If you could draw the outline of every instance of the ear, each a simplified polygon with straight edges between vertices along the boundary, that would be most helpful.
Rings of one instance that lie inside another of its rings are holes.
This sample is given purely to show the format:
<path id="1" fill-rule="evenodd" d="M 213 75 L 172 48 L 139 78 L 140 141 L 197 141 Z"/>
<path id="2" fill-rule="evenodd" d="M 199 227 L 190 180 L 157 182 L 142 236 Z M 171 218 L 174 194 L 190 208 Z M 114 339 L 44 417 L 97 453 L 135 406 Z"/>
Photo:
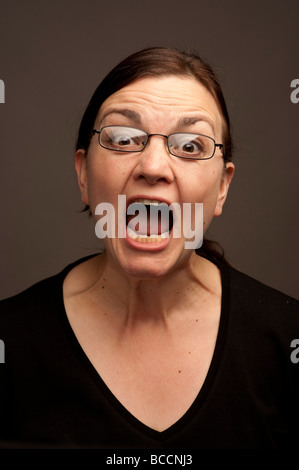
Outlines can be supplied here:
<path id="1" fill-rule="evenodd" d="M 234 164 L 232 162 L 228 162 L 227 164 L 226 162 L 223 172 L 221 182 L 220 184 L 218 197 L 214 213 L 214 217 L 220 216 L 222 212 L 223 206 L 227 197 L 228 192 L 230 184 L 232 180 L 234 174 L 235 168 Z"/>
<path id="2" fill-rule="evenodd" d="M 85 150 L 81 149 L 80 149 L 76 151 L 75 158 L 75 168 L 77 175 L 79 188 L 81 193 L 81 198 L 82 202 L 86 205 L 89 205 L 88 191 L 87 178 L 87 155 Z"/>

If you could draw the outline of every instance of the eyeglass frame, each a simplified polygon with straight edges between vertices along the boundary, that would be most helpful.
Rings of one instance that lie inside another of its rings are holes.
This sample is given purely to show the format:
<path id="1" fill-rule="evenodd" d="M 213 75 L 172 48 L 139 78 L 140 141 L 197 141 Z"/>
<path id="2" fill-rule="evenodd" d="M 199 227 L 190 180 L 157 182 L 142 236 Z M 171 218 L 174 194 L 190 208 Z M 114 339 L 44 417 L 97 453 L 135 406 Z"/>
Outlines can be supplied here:
<path id="1" fill-rule="evenodd" d="M 221 149 L 223 158 L 224 156 L 224 144 L 216 143 L 215 139 L 211 137 L 204 134 L 188 132 L 178 132 L 172 133 L 168 135 L 158 134 L 160 133 L 149 134 L 142 129 L 136 128 L 132 126 L 114 125 L 107 126 L 103 126 L 100 130 L 94 129 L 92 130 L 91 135 L 98 134 L 98 141 L 100 146 L 105 149 L 112 151 L 120 152 L 125 153 L 138 153 L 143 151 L 146 147 L 149 141 L 149 138 L 153 136 L 160 136 L 166 138 L 167 142 L 167 148 L 170 154 L 178 158 L 186 159 L 191 160 L 208 160 L 212 158 L 215 154 L 217 147 Z M 100 137 L 101 133 L 104 129 L 110 127 L 118 127 L 135 129 L 145 133 L 147 136 L 147 140 L 145 144 L 142 149 L 138 150 L 128 150 L 112 149 L 104 146 L 100 141 Z M 211 156 L 203 158 L 197 157 L 188 157 L 180 156 L 175 154 L 170 150 L 168 142 L 169 137 L 176 134 L 187 134 L 205 137 L 213 141 L 214 143 L 214 150 Z"/>

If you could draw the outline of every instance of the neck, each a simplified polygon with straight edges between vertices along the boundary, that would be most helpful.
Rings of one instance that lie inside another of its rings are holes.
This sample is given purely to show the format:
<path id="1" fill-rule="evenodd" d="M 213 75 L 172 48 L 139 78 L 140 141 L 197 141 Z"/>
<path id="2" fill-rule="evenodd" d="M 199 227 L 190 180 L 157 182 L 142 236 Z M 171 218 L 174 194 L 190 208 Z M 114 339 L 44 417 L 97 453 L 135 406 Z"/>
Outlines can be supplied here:
<path id="1" fill-rule="evenodd" d="M 183 267 L 181 266 L 177 269 L 158 279 L 139 279 L 121 274 L 119 268 L 108 260 L 106 254 L 101 255 L 95 260 L 98 264 L 93 274 L 92 290 L 95 295 L 100 297 L 110 311 L 114 312 L 123 325 L 131 329 L 141 325 L 148 325 L 149 323 L 166 327 L 172 320 L 178 316 L 186 315 L 198 308 L 200 302 L 204 305 L 206 298 L 219 292 L 220 277 L 217 268 L 210 262 L 193 253 Z M 216 288 L 210 286 L 215 286 L 215 274 L 217 279 Z"/>

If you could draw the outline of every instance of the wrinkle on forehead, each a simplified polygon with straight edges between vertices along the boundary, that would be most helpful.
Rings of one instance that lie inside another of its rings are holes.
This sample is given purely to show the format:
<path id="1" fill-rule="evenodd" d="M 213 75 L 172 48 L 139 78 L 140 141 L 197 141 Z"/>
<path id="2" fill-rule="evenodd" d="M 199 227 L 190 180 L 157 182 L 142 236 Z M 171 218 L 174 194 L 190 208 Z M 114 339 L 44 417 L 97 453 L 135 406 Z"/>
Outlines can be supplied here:
<path id="1" fill-rule="evenodd" d="M 132 111 L 132 118 L 134 112 L 137 113 L 136 118 L 140 120 L 153 118 L 157 120 L 167 119 L 168 123 L 173 120 L 171 124 L 175 124 L 181 119 L 189 119 L 189 125 L 193 121 L 198 113 L 203 121 L 205 117 L 209 125 L 221 134 L 222 126 L 222 118 L 215 100 L 209 91 L 194 78 L 167 76 L 159 78 L 146 78 L 138 80 L 114 93 L 103 104 L 100 109 L 97 121 L 102 122 L 103 118 L 112 111 L 125 110 Z M 184 125 L 188 125 L 187 121 Z"/>

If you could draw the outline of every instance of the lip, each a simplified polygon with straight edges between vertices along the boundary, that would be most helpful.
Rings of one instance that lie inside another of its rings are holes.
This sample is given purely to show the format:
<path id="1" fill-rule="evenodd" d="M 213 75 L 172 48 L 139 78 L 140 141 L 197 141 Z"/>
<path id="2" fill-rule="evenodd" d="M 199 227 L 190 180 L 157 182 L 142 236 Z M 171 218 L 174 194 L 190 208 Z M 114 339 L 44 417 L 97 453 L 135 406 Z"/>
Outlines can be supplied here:
<path id="1" fill-rule="evenodd" d="M 126 231 L 126 241 L 129 246 L 137 250 L 142 251 L 151 252 L 155 252 L 163 250 L 167 247 L 170 242 L 172 238 L 172 230 L 169 234 L 169 237 L 165 238 L 158 242 L 145 243 L 139 242 L 133 238 L 129 237 L 127 230 Z"/>
<path id="2" fill-rule="evenodd" d="M 140 242 L 135 239 L 131 238 L 128 233 L 126 229 L 126 241 L 128 245 L 132 248 L 136 250 L 150 252 L 157 252 L 165 249 L 168 245 L 173 237 L 172 236 L 172 229 L 170 232 L 168 237 L 157 242 L 144 243 Z M 142 199 L 156 201 L 163 203 L 166 203 L 169 207 L 172 203 L 167 199 L 158 195 L 141 194 L 137 194 L 127 199 L 127 203 L 126 210 L 133 203 L 137 200 Z"/>

